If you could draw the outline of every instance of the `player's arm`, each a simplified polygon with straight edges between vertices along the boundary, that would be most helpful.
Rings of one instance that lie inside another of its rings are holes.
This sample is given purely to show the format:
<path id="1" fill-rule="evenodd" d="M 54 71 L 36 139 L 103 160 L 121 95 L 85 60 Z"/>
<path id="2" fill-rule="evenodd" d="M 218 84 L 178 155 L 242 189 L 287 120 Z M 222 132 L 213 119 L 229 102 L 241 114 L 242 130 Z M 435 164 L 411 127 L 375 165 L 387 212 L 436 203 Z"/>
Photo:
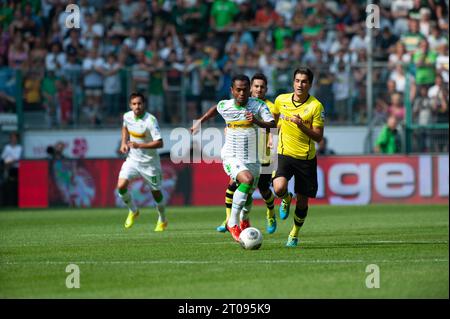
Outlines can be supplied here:
<path id="1" fill-rule="evenodd" d="M 324 130 L 322 126 L 315 126 L 309 127 L 305 126 L 301 117 L 297 114 L 292 117 L 291 116 L 289 120 L 297 125 L 298 128 L 305 134 L 312 139 L 317 143 L 321 141 L 323 137 L 323 132 Z"/>
<path id="2" fill-rule="evenodd" d="M 246 119 L 251 122 L 260 127 L 265 128 L 275 128 L 276 126 L 275 122 L 274 120 L 270 121 L 263 121 L 258 119 L 254 114 L 250 112 L 246 112 Z"/>
<path id="3" fill-rule="evenodd" d="M 128 146 L 132 148 L 151 149 L 155 149 L 162 148 L 163 146 L 163 140 L 162 138 L 157 140 L 145 143 L 140 143 L 128 141 Z"/>
<path id="4" fill-rule="evenodd" d="M 129 147 L 127 144 L 127 143 L 129 139 L 129 133 L 126 127 L 127 126 L 123 126 L 122 128 L 121 137 L 121 141 L 120 152 L 124 154 L 128 152 L 129 148 Z"/>
<path id="5" fill-rule="evenodd" d="M 217 114 L 217 105 L 213 105 L 210 109 L 208 109 L 206 113 L 199 119 L 194 121 L 194 123 L 192 127 L 190 129 L 191 134 L 195 134 L 198 130 L 202 123 L 203 123 L 213 117 Z"/>

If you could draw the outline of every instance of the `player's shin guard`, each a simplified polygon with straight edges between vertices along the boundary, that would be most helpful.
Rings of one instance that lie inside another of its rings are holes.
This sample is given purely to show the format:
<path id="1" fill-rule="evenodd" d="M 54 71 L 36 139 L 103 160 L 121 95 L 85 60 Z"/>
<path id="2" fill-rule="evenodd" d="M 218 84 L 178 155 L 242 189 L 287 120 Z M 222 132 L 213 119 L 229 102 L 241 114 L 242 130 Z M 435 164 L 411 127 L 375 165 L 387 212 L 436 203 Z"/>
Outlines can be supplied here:
<path id="1" fill-rule="evenodd" d="M 241 183 L 238 188 L 235 192 L 233 196 L 232 210 L 231 211 L 230 217 L 227 224 L 230 227 L 234 227 L 232 226 L 238 225 L 238 221 L 239 215 L 244 206 L 246 202 L 251 189 L 251 185 L 243 183 Z"/>
<path id="2" fill-rule="evenodd" d="M 166 222 L 165 209 L 164 199 L 162 193 L 159 198 L 158 198 L 154 196 L 154 198 L 157 204 L 156 206 L 159 216 L 159 221 L 162 222 Z"/>
<path id="3" fill-rule="evenodd" d="M 262 192 L 261 194 L 266 204 L 267 208 L 267 218 L 273 218 L 275 213 L 274 212 L 274 199 L 275 199 L 274 195 L 270 190 L 270 195 L 268 196 L 264 196 L 264 195 Z"/>
<path id="4" fill-rule="evenodd" d="M 298 234 L 300 229 L 303 225 L 307 216 L 308 208 L 309 207 L 303 208 L 305 209 L 300 209 L 296 207 L 294 215 L 294 224 L 290 234 L 291 237 L 298 237 Z"/>
<path id="5" fill-rule="evenodd" d="M 127 190 L 128 189 L 120 190 L 122 189 L 118 189 L 118 195 L 127 206 L 131 212 L 135 213 L 137 212 L 137 208 L 131 195 Z"/>
<path id="6" fill-rule="evenodd" d="M 228 185 L 225 196 L 226 215 L 226 220 L 228 220 L 230 216 L 232 207 L 233 200 L 233 196 L 237 188 L 237 184 L 235 183 L 230 184 L 232 185 Z"/>

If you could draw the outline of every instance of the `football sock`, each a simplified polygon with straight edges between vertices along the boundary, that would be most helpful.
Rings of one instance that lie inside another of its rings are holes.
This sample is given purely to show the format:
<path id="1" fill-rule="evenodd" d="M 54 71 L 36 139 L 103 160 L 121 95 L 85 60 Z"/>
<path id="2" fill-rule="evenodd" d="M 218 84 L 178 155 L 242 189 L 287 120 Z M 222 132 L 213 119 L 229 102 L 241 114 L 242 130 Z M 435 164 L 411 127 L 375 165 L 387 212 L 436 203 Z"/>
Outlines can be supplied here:
<path id="1" fill-rule="evenodd" d="M 228 185 L 225 196 L 226 215 L 226 220 L 228 220 L 230 216 L 231 212 L 232 205 L 233 199 L 233 195 L 237 188 L 237 184 L 235 183 L 230 184 L 232 185 Z"/>
<path id="2" fill-rule="evenodd" d="M 304 208 L 305 209 L 300 209 L 296 207 L 294 215 L 294 224 L 292 229 L 290 233 L 290 236 L 294 237 L 298 237 L 298 234 L 300 229 L 304 223 L 305 220 L 307 216 L 308 207 Z"/>
<path id="3" fill-rule="evenodd" d="M 159 221 L 162 222 L 166 222 L 165 209 L 165 207 L 163 199 L 163 195 L 161 194 L 159 198 L 158 198 L 154 196 L 154 198 L 157 204 L 156 206 L 159 216 Z"/>
<path id="4" fill-rule="evenodd" d="M 127 189 L 121 190 L 120 188 L 118 191 L 118 195 L 127 206 L 131 212 L 135 213 L 137 212 L 137 208 L 132 197 L 130 193 L 128 193 Z"/>
<path id="5" fill-rule="evenodd" d="M 227 224 L 230 227 L 234 227 L 232 226 L 238 225 L 238 220 L 240 213 L 246 202 L 251 189 L 251 185 L 243 183 L 241 183 L 238 188 L 235 192 L 233 196 L 233 199 L 231 212 L 230 217 Z"/>
<path id="6" fill-rule="evenodd" d="M 263 193 L 262 196 L 265 202 L 268 209 L 267 212 L 267 218 L 273 218 L 275 213 L 274 210 L 274 195 L 270 190 L 270 194 L 268 197 L 264 197 Z"/>
<path id="7" fill-rule="evenodd" d="M 250 219 L 249 218 L 249 213 L 252 207 L 253 199 L 252 195 L 248 195 L 247 200 L 240 214 L 240 218 L 242 221 Z"/>

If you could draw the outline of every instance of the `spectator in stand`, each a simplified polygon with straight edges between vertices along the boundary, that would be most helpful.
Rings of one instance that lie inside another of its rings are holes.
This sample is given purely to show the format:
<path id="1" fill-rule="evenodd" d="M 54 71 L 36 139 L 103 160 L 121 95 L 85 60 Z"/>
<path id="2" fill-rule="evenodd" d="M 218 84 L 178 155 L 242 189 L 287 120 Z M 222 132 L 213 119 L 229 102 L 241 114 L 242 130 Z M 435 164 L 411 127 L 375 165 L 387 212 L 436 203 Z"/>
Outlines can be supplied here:
<path id="1" fill-rule="evenodd" d="M 419 24 L 418 20 L 413 19 L 409 19 L 408 22 L 408 30 L 406 33 L 402 34 L 400 40 L 405 46 L 406 52 L 412 54 L 417 50 L 418 50 L 420 42 L 425 38 L 424 35 L 421 34 L 419 30 Z"/>
<path id="2" fill-rule="evenodd" d="M 134 21 L 132 21 L 135 16 L 135 12 L 140 8 L 139 4 L 135 1 L 129 0 L 124 0 L 120 2 L 119 9 L 122 19 L 123 23 L 127 26 L 133 22 Z"/>
<path id="3" fill-rule="evenodd" d="M 166 120 L 173 124 L 180 123 L 181 117 L 180 118 L 181 112 L 179 108 L 180 95 L 182 92 L 182 73 L 184 69 L 184 65 L 177 59 L 176 51 L 172 51 L 169 56 L 166 62 L 163 83 L 164 91 L 166 95 L 165 102 L 166 107 L 165 112 Z"/>
<path id="4" fill-rule="evenodd" d="M 393 70 L 399 62 L 405 65 L 409 63 L 411 60 L 411 56 L 410 54 L 406 52 L 405 46 L 401 41 L 397 41 L 399 42 L 396 42 L 395 47 L 390 51 L 392 51 L 389 55 L 388 61 L 388 65 L 389 69 Z"/>
<path id="5" fill-rule="evenodd" d="M 244 30 L 244 25 L 239 21 L 234 24 L 236 25 L 235 26 L 234 31 L 228 39 L 227 44 L 226 42 L 225 50 L 232 44 L 230 43 L 235 43 L 239 46 L 245 43 L 250 50 L 254 49 L 255 42 L 250 32 L 246 30 Z"/>
<path id="6" fill-rule="evenodd" d="M 45 64 L 47 73 L 48 72 L 54 72 L 56 76 L 61 76 L 62 74 L 62 67 L 65 65 L 66 61 L 66 54 L 62 51 L 62 47 L 60 43 L 59 42 L 55 42 L 51 44 L 50 49 L 45 58 Z"/>
<path id="7" fill-rule="evenodd" d="M 401 152 L 401 139 L 399 131 L 397 128 L 397 120 L 395 116 L 389 116 L 387 123 L 383 127 L 378 136 L 376 140 L 374 151 L 376 153 L 391 154 L 395 154 Z"/>
<path id="8" fill-rule="evenodd" d="M 120 114 L 119 111 L 120 109 L 125 110 L 121 106 L 122 102 L 120 92 L 121 94 L 121 88 L 120 73 L 121 65 L 117 61 L 116 55 L 112 53 L 109 53 L 106 61 L 100 69 L 104 79 L 103 84 L 104 103 L 105 105 L 104 109 L 106 110 L 108 115 L 112 118 L 116 117 Z"/>
<path id="9" fill-rule="evenodd" d="M 428 125 L 433 123 L 434 121 L 432 117 L 433 113 L 433 100 L 427 96 L 428 90 L 426 86 L 420 86 L 418 90 L 419 94 L 414 101 L 412 110 L 413 114 L 413 123 L 421 125 Z M 420 128 L 420 129 L 416 131 L 417 137 L 418 151 L 422 152 L 426 152 L 430 151 L 431 145 L 429 130 L 424 128 Z"/>
<path id="10" fill-rule="evenodd" d="M 408 18 L 409 12 L 413 7 L 413 0 L 395 0 L 391 2 L 391 18 L 394 22 L 393 29 L 393 33 L 398 36 L 408 32 Z"/>
<path id="11" fill-rule="evenodd" d="M 415 66 L 415 81 L 417 85 L 424 85 L 431 86 L 435 81 L 436 73 L 436 69 L 437 53 L 429 50 L 429 46 L 427 40 L 423 39 L 420 43 L 420 48 L 412 55 L 412 60 Z"/>
<path id="12" fill-rule="evenodd" d="M 438 51 L 439 46 L 444 45 L 448 45 L 448 38 L 444 36 L 441 30 L 437 24 L 433 23 L 431 28 L 431 32 L 429 36 L 427 37 L 428 43 L 429 41 L 430 50 L 434 51 Z"/>
<path id="13" fill-rule="evenodd" d="M 234 18 L 239 12 L 239 8 L 237 7 L 236 3 L 230 0 L 214 0 L 211 8 L 210 15 L 210 27 L 214 30 L 222 31 L 228 29 L 232 26 Z"/>
<path id="14" fill-rule="evenodd" d="M 23 95 L 23 107 L 25 111 L 43 111 L 42 105 L 41 84 L 42 84 L 43 74 L 35 69 L 31 69 L 25 73 L 23 88 L 24 88 Z"/>
<path id="15" fill-rule="evenodd" d="M 72 123 L 73 117 L 72 119 L 73 104 L 72 106 L 73 98 L 73 92 L 72 87 L 68 81 L 63 78 L 56 81 L 57 91 L 57 114 L 58 122 L 64 126 Z"/>
<path id="16" fill-rule="evenodd" d="M 396 91 L 403 94 L 405 92 L 406 84 L 406 75 L 404 71 L 404 67 L 401 63 L 397 63 L 394 70 L 392 72 L 389 76 L 389 80 L 391 80 L 395 83 L 396 87 Z"/>
<path id="17" fill-rule="evenodd" d="M 9 142 L 3 149 L 1 157 L 3 162 L 3 176 L 5 184 L 3 195 L 3 203 L 7 206 L 17 206 L 18 194 L 18 178 L 19 162 L 22 156 L 22 147 L 19 143 L 19 138 L 17 133 L 14 132 L 10 133 L 10 138 Z"/>
<path id="18" fill-rule="evenodd" d="M 395 116 L 397 121 L 397 123 L 401 123 L 404 121 L 405 115 L 405 110 L 404 106 L 402 102 L 403 97 L 402 94 L 398 93 L 394 93 L 391 97 L 391 106 L 390 104 L 387 110 L 390 117 L 391 116 Z"/>
<path id="19" fill-rule="evenodd" d="M 28 59 L 29 55 L 29 49 L 27 45 L 25 45 L 24 39 L 20 33 L 16 33 L 13 37 L 13 41 L 9 48 L 8 55 L 8 62 L 10 67 L 15 69 L 23 67 L 26 63 Z"/>
<path id="20" fill-rule="evenodd" d="M 443 79 L 443 80 L 447 85 L 449 82 L 449 55 L 448 44 L 443 44 L 445 45 L 440 45 L 437 50 L 438 55 L 436 59 L 436 69 L 437 73 L 441 75 Z"/>
<path id="21" fill-rule="evenodd" d="M 138 28 L 134 27 L 132 27 L 130 31 L 130 35 L 124 40 L 123 44 L 127 46 L 130 50 L 130 53 L 136 56 L 137 57 L 139 53 L 144 51 L 146 46 L 146 42 L 144 37 L 140 36 L 140 32 Z"/>
<path id="22" fill-rule="evenodd" d="M 115 11 L 114 15 L 113 20 L 107 32 L 109 37 L 117 36 L 120 40 L 120 38 L 125 38 L 128 34 L 128 32 L 125 23 L 124 23 L 122 18 L 121 11 Z"/>
<path id="23" fill-rule="evenodd" d="M 235 15 L 234 19 L 234 23 L 239 22 L 243 25 L 244 29 L 246 29 L 253 26 L 255 15 L 255 13 L 251 6 L 251 1 L 249 0 L 245 0 L 239 4 L 239 10 L 237 14 Z"/>
<path id="24" fill-rule="evenodd" d="M 156 52 L 151 58 L 151 62 L 149 66 L 150 77 L 149 86 L 149 101 L 151 101 L 149 108 L 150 113 L 156 116 L 159 122 L 163 122 L 164 98 L 164 89 L 163 85 L 164 73 L 164 62 Z"/>
<path id="25" fill-rule="evenodd" d="M 260 6 L 258 10 L 256 11 L 254 25 L 261 28 L 265 29 L 270 28 L 276 25 L 276 24 L 280 18 L 280 16 L 275 11 L 270 2 L 266 0 L 262 0 L 261 2 L 260 0 Z"/>
<path id="26" fill-rule="evenodd" d="M 443 77 L 439 74 L 438 74 L 435 79 L 435 84 L 429 88 L 427 93 L 428 97 L 432 99 L 437 98 L 442 91 L 447 90 L 447 87 L 445 86 L 444 85 Z"/>
<path id="27" fill-rule="evenodd" d="M 80 39 L 79 31 L 78 30 L 74 28 L 75 29 L 70 29 L 68 38 L 64 40 L 63 45 L 64 51 L 69 54 L 70 53 L 76 54 L 77 58 L 81 59 L 84 57 L 85 51 L 85 45 L 84 40 Z"/>
<path id="28" fill-rule="evenodd" d="M 432 23 L 431 18 L 431 10 L 425 7 L 420 9 L 419 28 L 420 33 L 424 35 L 427 39 L 431 32 Z"/>
<path id="29" fill-rule="evenodd" d="M 83 73 L 83 85 L 85 94 L 87 98 L 92 98 L 94 104 L 97 106 L 101 105 L 101 101 L 103 88 L 103 77 L 101 71 L 101 69 L 104 64 L 104 59 L 100 56 L 96 50 L 89 50 L 87 57 L 83 59 L 82 69 Z"/>

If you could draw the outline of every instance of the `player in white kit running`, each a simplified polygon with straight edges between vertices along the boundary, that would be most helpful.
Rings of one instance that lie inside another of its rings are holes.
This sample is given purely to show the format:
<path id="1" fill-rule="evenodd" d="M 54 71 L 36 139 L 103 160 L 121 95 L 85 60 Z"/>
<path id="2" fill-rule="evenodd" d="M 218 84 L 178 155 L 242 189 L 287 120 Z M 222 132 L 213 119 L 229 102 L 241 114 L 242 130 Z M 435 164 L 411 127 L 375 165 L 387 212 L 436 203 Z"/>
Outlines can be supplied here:
<path id="1" fill-rule="evenodd" d="M 222 100 L 217 105 L 217 112 L 224 118 L 227 128 L 225 144 L 222 149 L 221 154 L 224 170 L 239 185 L 233 196 L 233 200 L 231 213 L 227 223 L 227 228 L 237 242 L 238 241 L 240 232 L 249 226 L 248 215 L 252 203 L 252 199 L 251 195 L 258 183 L 261 163 L 258 158 L 258 131 L 257 127 L 268 128 L 275 127 L 275 121 L 267 105 L 261 100 L 250 97 L 250 79 L 244 75 L 235 75 L 232 80 L 231 92 L 234 98 L 229 100 Z M 247 209 L 243 210 L 244 205 Z M 238 223 L 240 216 L 240 223 Z"/>
<path id="2" fill-rule="evenodd" d="M 163 142 L 159 126 L 156 118 L 151 114 L 145 111 L 145 97 L 140 93 L 131 93 L 129 100 L 131 110 L 123 115 L 122 137 L 120 149 L 123 154 L 128 153 L 127 159 L 123 164 L 119 174 L 117 187 L 119 196 L 129 209 L 129 213 L 125 223 L 125 228 L 131 228 L 135 220 L 139 215 L 139 210 L 136 206 L 131 195 L 128 191 L 129 181 L 140 176 L 147 182 L 151 189 L 152 194 L 157 204 L 157 209 L 159 217 L 154 231 L 164 231 L 167 227 L 167 220 L 165 214 L 165 207 L 162 193 L 161 192 L 161 179 L 162 179 L 160 159 L 157 149 L 163 147 Z"/>

